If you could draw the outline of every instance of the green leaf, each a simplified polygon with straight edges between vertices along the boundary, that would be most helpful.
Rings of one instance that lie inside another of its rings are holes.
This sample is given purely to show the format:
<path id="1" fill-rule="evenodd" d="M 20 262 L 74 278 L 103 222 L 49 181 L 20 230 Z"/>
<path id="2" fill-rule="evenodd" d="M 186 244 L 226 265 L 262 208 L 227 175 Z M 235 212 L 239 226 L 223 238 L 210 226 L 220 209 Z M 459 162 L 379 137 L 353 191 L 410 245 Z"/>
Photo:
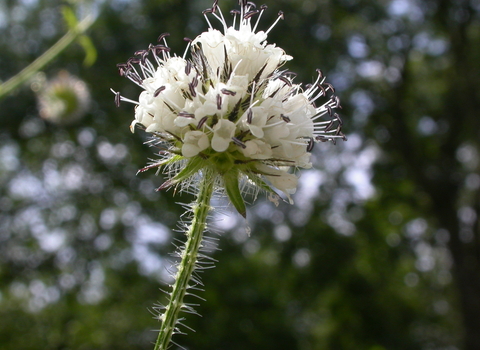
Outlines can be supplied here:
<path id="1" fill-rule="evenodd" d="M 245 203 L 240 191 L 239 186 L 239 180 L 238 171 L 232 169 L 223 176 L 226 192 L 231 202 L 234 206 L 237 211 L 246 219 L 246 208 Z"/>
<path id="2" fill-rule="evenodd" d="M 96 61 L 97 57 L 97 51 L 92 41 L 89 37 L 85 35 L 81 35 L 79 38 L 79 42 L 85 51 L 86 56 L 85 57 L 84 61 L 84 65 L 88 67 L 92 65 Z"/>
<path id="3" fill-rule="evenodd" d="M 69 7 L 67 6 L 63 6 L 61 10 L 63 17 L 67 25 L 70 30 L 75 30 L 78 24 L 78 21 L 75 15 L 73 10 Z"/>

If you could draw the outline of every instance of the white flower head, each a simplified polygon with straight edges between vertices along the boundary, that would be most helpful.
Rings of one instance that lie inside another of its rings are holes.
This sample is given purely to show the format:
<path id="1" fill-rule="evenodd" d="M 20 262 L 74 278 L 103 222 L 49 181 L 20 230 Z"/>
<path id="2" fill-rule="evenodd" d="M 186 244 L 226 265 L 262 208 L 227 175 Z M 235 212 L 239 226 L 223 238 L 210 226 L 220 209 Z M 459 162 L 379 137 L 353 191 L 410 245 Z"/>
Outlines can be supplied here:
<path id="1" fill-rule="evenodd" d="M 314 83 L 306 86 L 294 83 L 295 73 L 280 69 L 283 64 L 292 59 L 282 48 L 267 42 L 268 33 L 283 16 L 282 11 L 273 25 L 265 31 L 257 29 L 261 16 L 267 7 L 263 5 L 257 9 L 255 4 L 241 0 L 239 10 L 233 10 L 233 25 L 228 25 L 217 1 L 208 9 L 203 12 L 209 28 L 192 40 L 188 39 L 188 46 L 183 57 L 172 55 L 166 41 L 167 33 L 160 35 L 157 45 L 151 44 L 147 50 L 137 51 L 133 57 L 118 66 L 120 73 L 144 89 L 137 101 L 126 98 L 115 92 L 117 106 L 122 100 L 136 104 L 135 117 L 131 127 L 140 126 L 153 135 L 153 143 L 161 144 L 163 160 L 146 168 L 166 165 L 170 178 L 161 188 L 177 185 L 191 184 L 194 177 L 203 173 L 216 174 L 235 207 L 241 214 L 245 215 L 243 199 L 234 198 L 239 192 L 240 182 L 252 184 L 273 194 L 276 188 L 289 197 L 296 191 L 297 179 L 292 170 L 311 167 L 310 154 L 315 142 L 347 140 L 341 130 L 343 120 L 333 111 L 341 106 L 332 85 L 326 82 L 321 70 L 317 70 L 318 76 Z M 220 23 L 220 29 L 214 28 L 209 17 L 215 17 Z"/>
<path id="2" fill-rule="evenodd" d="M 45 81 L 45 75 L 37 75 L 37 78 L 32 87 L 37 94 L 39 113 L 42 118 L 53 124 L 62 125 L 70 125 L 80 120 L 87 113 L 91 103 L 90 93 L 85 82 L 72 75 L 68 71 L 62 70 L 52 79 Z"/>

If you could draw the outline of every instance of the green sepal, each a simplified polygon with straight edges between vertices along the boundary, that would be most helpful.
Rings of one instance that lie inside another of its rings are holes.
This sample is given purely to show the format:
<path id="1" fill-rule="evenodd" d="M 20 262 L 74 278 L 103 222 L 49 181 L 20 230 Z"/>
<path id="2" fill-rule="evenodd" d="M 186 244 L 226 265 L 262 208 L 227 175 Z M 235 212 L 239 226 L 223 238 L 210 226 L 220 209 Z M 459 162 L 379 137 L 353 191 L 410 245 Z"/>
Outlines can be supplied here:
<path id="1" fill-rule="evenodd" d="M 187 179 L 192 176 L 199 171 L 205 166 L 205 160 L 199 157 L 194 157 L 189 159 L 186 164 L 184 168 L 172 178 L 163 184 L 159 189 L 163 189 L 177 184 Z M 168 160 L 165 164 L 172 163 L 184 157 L 180 156 L 174 156 Z"/>
<path id="2" fill-rule="evenodd" d="M 226 173 L 223 176 L 224 183 L 227 195 L 231 202 L 235 208 L 239 213 L 241 215 L 246 219 L 246 206 L 243 198 L 240 191 L 239 186 L 239 178 L 237 170 L 231 170 Z"/>
<path id="3" fill-rule="evenodd" d="M 276 194 L 276 192 L 259 176 L 258 175 L 251 172 L 250 171 L 247 175 L 250 181 L 251 181 L 257 186 L 268 193 Z"/>

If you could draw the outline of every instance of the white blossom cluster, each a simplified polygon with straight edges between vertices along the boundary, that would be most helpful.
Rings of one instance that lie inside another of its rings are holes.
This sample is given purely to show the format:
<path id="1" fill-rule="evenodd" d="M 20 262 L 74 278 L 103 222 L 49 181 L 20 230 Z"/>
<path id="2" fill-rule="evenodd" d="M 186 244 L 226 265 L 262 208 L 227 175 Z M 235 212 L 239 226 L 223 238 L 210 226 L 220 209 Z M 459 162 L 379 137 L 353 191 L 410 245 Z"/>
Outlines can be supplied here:
<path id="1" fill-rule="evenodd" d="M 160 35 L 157 45 L 152 45 L 146 50 L 137 51 L 127 62 L 118 65 L 120 73 L 144 89 L 137 102 L 126 98 L 116 92 L 116 102 L 127 101 L 136 104 L 135 117 L 131 129 L 140 124 L 158 140 L 164 142 L 167 156 L 187 162 L 199 158 L 205 167 L 209 167 L 222 176 L 237 167 L 235 178 L 246 178 L 268 192 L 272 186 L 289 196 L 296 191 L 297 178 L 289 169 L 311 167 L 310 155 L 314 142 L 340 139 L 346 139 L 341 130 L 342 121 L 333 109 L 340 107 L 332 86 L 326 82 L 320 70 L 314 83 L 304 88 L 293 82 L 295 74 L 279 68 L 287 61 L 293 59 L 283 49 L 267 42 L 267 34 L 284 15 L 280 12 L 277 21 L 266 31 L 256 30 L 266 6 L 257 7 L 252 2 L 240 1 L 240 10 L 232 10 L 233 24 L 228 26 L 216 0 L 212 8 L 203 11 L 210 28 L 192 40 L 187 39 L 188 45 L 183 57 L 172 55 L 166 41 L 167 33 Z M 209 16 L 218 19 L 222 27 L 219 31 L 211 25 Z M 327 101 L 316 107 L 319 98 Z"/>

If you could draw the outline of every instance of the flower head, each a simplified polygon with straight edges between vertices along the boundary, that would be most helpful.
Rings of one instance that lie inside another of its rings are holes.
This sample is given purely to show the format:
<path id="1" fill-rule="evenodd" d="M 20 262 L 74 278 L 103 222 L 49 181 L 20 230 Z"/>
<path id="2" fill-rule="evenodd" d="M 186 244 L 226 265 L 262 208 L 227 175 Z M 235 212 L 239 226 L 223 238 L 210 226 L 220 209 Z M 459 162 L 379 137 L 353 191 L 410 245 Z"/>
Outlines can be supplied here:
<path id="1" fill-rule="evenodd" d="M 294 82 L 295 73 L 280 69 L 284 63 L 292 59 L 283 49 L 267 42 L 268 33 L 284 15 L 280 12 L 277 20 L 267 31 L 257 30 L 260 18 L 266 9 L 265 4 L 258 9 L 252 2 L 240 1 L 240 10 L 232 10 L 233 24 L 229 26 L 216 0 L 212 7 L 203 12 L 209 27 L 207 31 L 189 41 L 183 57 L 172 55 L 166 41 L 167 33 L 160 35 L 157 45 L 151 44 L 148 49 L 138 51 L 127 62 L 118 65 L 120 73 L 144 89 L 137 102 L 126 98 L 115 92 L 117 106 L 122 100 L 136 104 L 135 119 L 130 127 L 140 126 L 153 135 L 153 142 L 162 146 L 162 160 L 145 168 L 167 165 L 170 178 L 160 188 L 189 184 L 199 174 L 215 174 L 217 183 L 223 188 L 238 211 L 245 216 L 245 206 L 240 189 L 246 183 L 271 193 L 276 189 L 281 191 L 289 198 L 296 190 L 297 178 L 290 170 L 311 167 L 310 154 L 315 142 L 346 139 L 341 130 L 342 121 L 333 109 L 341 107 L 332 85 L 326 82 L 321 70 L 317 70 L 318 76 L 315 82 L 304 87 Z M 221 30 L 214 29 L 208 17 L 214 17 L 220 22 Z"/>
<path id="2" fill-rule="evenodd" d="M 63 69 L 53 79 L 46 81 L 43 75 L 32 84 L 37 95 L 40 116 L 44 119 L 54 124 L 63 125 L 69 125 L 75 123 L 85 115 L 89 109 L 91 100 L 89 91 L 86 85 L 83 81 Z"/>

